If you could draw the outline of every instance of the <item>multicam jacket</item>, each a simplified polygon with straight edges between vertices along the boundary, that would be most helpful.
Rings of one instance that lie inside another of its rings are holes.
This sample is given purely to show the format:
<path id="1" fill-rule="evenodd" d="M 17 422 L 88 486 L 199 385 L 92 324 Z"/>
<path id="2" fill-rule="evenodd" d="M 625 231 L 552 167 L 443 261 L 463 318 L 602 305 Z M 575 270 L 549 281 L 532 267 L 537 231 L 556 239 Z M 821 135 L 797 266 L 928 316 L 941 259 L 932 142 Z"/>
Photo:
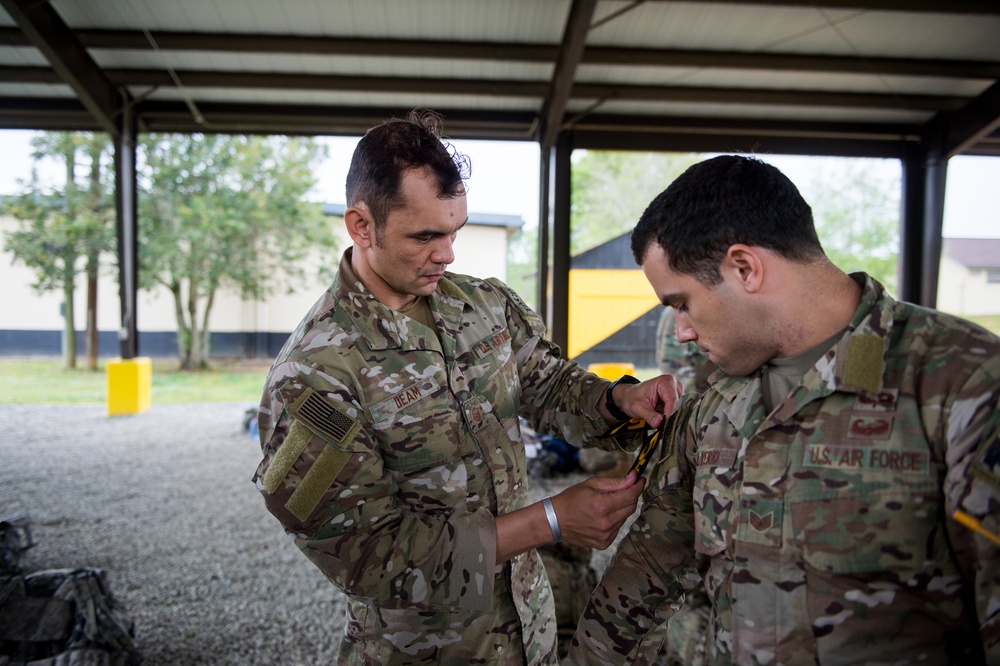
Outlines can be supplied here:
<path id="1" fill-rule="evenodd" d="M 555 663 L 556 627 L 552 594 L 540 559 L 533 550 L 497 566 L 494 517 L 527 505 L 525 450 L 518 423 L 520 413 L 538 430 L 578 443 L 607 429 L 595 406 L 607 383 L 559 356 L 558 349 L 545 339 L 543 322 L 500 281 L 447 274 L 429 300 L 437 332 L 378 303 L 352 271 L 349 249 L 340 264 L 338 277 L 294 332 L 272 366 L 260 408 L 259 429 L 264 456 L 254 478 L 268 506 L 303 552 L 349 599 L 349 617 L 339 659 L 343 663 Z"/>
<path id="2" fill-rule="evenodd" d="M 709 631 L 710 664 L 1000 664 L 1000 484 L 1000 339 L 968 322 L 891 299 L 876 281 L 858 274 L 864 285 L 862 302 L 846 333 L 769 415 L 763 408 L 760 374 L 743 377 L 712 376 L 712 388 L 703 396 L 684 397 L 692 412 L 684 430 L 654 460 L 642 510 L 590 600 L 574 638 L 570 663 L 651 663 L 664 634 L 663 624 L 683 602 L 684 592 L 702 579 L 713 606 Z M 976 532 L 951 517 L 957 512 L 981 522 Z"/>

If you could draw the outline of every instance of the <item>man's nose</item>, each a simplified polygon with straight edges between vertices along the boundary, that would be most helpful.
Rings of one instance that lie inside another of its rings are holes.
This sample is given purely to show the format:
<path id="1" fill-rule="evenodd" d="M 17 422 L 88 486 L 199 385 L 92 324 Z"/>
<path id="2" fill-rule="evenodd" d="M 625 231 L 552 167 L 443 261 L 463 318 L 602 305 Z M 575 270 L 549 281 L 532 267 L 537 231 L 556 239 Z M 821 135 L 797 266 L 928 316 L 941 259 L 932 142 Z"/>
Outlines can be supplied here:
<path id="1" fill-rule="evenodd" d="M 697 339 L 697 334 L 687 316 L 683 313 L 675 311 L 675 330 L 678 341 L 682 343 L 693 341 Z"/>
<path id="2" fill-rule="evenodd" d="M 454 240 L 450 237 L 446 236 L 436 241 L 431 257 L 433 263 L 449 265 L 454 262 L 455 257 L 453 248 Z"/>

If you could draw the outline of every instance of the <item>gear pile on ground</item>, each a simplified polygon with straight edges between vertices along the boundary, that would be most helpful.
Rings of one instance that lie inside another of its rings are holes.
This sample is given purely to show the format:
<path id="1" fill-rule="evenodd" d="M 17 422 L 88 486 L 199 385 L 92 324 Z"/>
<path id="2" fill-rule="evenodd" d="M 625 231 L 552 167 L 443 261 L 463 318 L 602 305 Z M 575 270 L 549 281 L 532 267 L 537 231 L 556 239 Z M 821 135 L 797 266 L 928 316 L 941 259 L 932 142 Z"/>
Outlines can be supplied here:
<path id="1" fill-rule="evenodd" d="M 23 512 L 0 518 L 0 666 L 23 664 L 34 666 L 131 666 L 141 664 L 141 656 L 136 646 L 134 624 L 127 610 L 111 593 L 104 570 L 90 568 L 45 570 L 27 574 L 22 571 L 22 556 L 33 544 L 29 519 Z"/>

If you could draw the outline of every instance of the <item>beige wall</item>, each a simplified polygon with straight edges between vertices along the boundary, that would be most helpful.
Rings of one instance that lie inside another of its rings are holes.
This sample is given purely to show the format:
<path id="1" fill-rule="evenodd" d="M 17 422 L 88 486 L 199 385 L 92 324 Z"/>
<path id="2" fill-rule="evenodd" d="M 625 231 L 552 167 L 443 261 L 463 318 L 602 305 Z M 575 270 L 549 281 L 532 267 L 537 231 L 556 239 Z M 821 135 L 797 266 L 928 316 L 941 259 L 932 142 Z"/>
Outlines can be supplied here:
<path id="1" fill-rule="evenodd" d="M 944 255 L 940 267 L 938 289 L 938 306 L 941 310 L 962 316 L 992 315 L 1000 314 L 1000 284 L 987 283 L 987 270 L 970 271 L 964 266 Z"/>
<path id="2" fill-rule="evenodd" d="M 292 294 L 277 293 L 265 302 L 245 301 L 232 291 L 218 294 L 210 319 L 211 330 L 218 332 L 290 332 L 328 285 L 318 283 L 303 285 Z M 60 312 L 61 292 L 38 293 L 30 288 L 35 275 L 21 263 L 13 263 L 13 255 L 3 250 L 0 254 L 0 330 L 62 330 L 63 322 Z M 455 246 L 456 259 L 450 268 L 453 272 L 506 279 L 507 228 L 502 227 L 468 224 L 458 235 Z M 176 329 L 172 296 L 164 287 L 153 292 L 139 291 L 137 299 L 139 329 L 143 331 L 172 331 Z M 114 257 L 108 255 L 105 259 L 98 294 L 98 329 L 104 331 L 115 331 L 121 326 L 117 276 L 114 272 Z M 75 308 L 75 329 L 84 330 L 86 298 L 84 278 L 79 275 L 76 285 Z M 340 250 L 336 256 L 326 259 L 335 265 L 350 242 L 340 218 L 330 218 L 338 237 Z M 18 228 L 17 220 L 0 216 L 0 240 L 8 232 Z"/>

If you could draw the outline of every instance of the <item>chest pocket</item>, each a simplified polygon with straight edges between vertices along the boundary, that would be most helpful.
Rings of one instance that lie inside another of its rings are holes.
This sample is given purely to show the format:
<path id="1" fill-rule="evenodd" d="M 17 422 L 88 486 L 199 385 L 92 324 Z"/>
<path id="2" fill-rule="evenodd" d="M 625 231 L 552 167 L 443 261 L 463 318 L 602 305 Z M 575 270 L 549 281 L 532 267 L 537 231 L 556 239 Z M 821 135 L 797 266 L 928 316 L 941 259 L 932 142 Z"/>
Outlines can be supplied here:
<path id="1" fill-rule="evenodd" d="M 416 379 L 399 390 L 388 394 L 366 408 L 384 464 L 390 471 L 408 473 L 441 465 L 455 458 L 458 439 L 456 435 L 457 419 L 447 387 L 442 385 L 437 376 Z"/>
<path id="2" fill-rule="evenodd" d="M 943 509 L 937 492 L 929 488 L 923 491 L 903 489 L 889 489 L 869 494 L 794 502 L 791 507 L 794 532 L 801 541 L 803 561 L 811 568 L 831 574 L 857 574 L 882 571 L 894 571 L 901 574 L 934 568 L 947 554 L 947 544 L 939 523 L 939 516 Z"/>
<path id="3" fill-rule="evenodd" d="M 516 359 L 511 346 L 509 333 L 505 329 L 472 346 L 462 360 L 464 376 L 470 381 L 472 393 L 483 398 L 492 406 L 491 410 L 502 422 L 516 416 L 519 404 L 520 388 L 520 381 Z"/>

